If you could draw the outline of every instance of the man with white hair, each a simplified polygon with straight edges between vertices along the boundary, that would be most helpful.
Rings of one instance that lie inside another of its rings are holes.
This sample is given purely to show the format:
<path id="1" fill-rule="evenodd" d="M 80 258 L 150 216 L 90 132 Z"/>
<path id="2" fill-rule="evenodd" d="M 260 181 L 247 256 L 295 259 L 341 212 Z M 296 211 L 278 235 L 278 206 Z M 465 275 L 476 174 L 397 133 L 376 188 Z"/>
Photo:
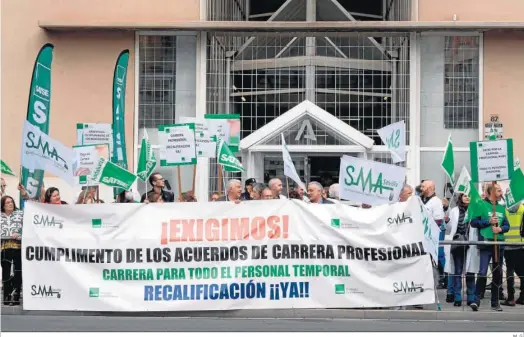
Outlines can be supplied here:
<path id="1" fill-rule="evenodd" d="M 339 184 L 337 183 L 333 183 L 329 188 L 328 196 L 328 200 L 333 202 L 334 203 L 340 203 L 339 188 Z"/>
<path id="2" fill-rule="evenodd" d="M 323 187 L 319 182 L 313 181 L 308 184 L 308 188 L 307 190 L 308 196 L 311 202 L 311 203 L 322 204 L 334 204 L 334 202 L 322 197 Z"/>
<path id="3" fill-rule="evenodd" d="M 413 194 L 413 189 L 410 185 L 406 184 L 403 187 L 399 196 L 399 201 L 402 202 L 406 202 Z"/>
<path id="4" fill-rule="evenodd" d="M 242 191 L 242 182 L 236 179 L 232 179 L 228 181 L 226 189 L 226 195 L 223 196 L 217 199 L 217 201 L 229 201 L 240 202 Z"/>
<path id="5" fill-rule="evenodd" d="M 278 178 L 273 178 L 269 181 L 268 185 L 269 187 L 272 191 L 275 199 L 287 199 L 287 197 L 281 194 L 282 190 L 283 190 L 282 181 Z"/>

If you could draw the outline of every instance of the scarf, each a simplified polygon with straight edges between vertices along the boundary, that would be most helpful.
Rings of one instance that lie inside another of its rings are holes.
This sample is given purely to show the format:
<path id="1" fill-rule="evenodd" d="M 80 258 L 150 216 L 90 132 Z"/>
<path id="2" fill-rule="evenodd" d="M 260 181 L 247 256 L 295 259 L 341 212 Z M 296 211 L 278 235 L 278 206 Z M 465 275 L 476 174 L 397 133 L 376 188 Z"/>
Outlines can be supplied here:
<path id="1" fill-rule="evenodd" d="M 466 223 L 464 223 L 464 221 L 467 211 L 467 206 L 463 205 L 459 206 L 458 205 L 459 211 L 459 215 L 457 229 L 457 234 L 466 234 L 467 228 Z"/>

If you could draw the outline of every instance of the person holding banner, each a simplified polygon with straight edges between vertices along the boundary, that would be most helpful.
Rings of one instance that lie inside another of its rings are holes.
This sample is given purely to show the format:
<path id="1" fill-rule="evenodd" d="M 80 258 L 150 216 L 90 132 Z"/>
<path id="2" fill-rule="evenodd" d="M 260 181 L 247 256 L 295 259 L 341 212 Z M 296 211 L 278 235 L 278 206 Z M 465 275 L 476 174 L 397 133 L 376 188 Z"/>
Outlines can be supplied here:
<path id="1" fill-rule="evenodd" d="M 491 308 L 495 311 L 502 311 L 499 302 L 500 296 L 499 287 L 502 287 L 502 264 L 500 263 L 503 255 L 503 246 L 496 245 L 479 246 L 480 254 L 480 266 L 475 291 L 475 302 L 470 305 L 473 311 L 477 311 L 480 304 L 481 293 L 484 291 L 487 281 L 487 272 L 490 261 L 493 257 L 494 266 L 492 270 L 491 297 Z M 493 184 L 487 187 L 487 195 L 490 196 L 494 188 L 495 200 L 496 214 L 492 214 L 492 202 L 488 196 L 484 201 L 488 206 L 489 211 L 484 214 L 472 214 L 471 227 L 479 229 L 479 241 L 489 241 L 493 242 L 496 234 L 496 241 L 504 241 L 504 233 L 508 232 L 509 228 L 509 224 L 505 212 L 505 207 L 498 203 L 502 197 L 502 190 L 498 184 Z"/>
<path id="2" fill-rule="evenodd" d="M 59 189 L 55 187 L 51 187 L 46 190 L 45 194 L 44 203 L 51 204 L 60 205 L 67 204 L 67 202 L 61 200 Z"/>
<path id="3" fill-rule="evenodd" d="M 268 185 L 269 187 L 272 191 L 275 199 L 287 199 L 287 197 L 283 195 L 282 194 L 283 187 L 282 182 L 279 178 L 273 178 L 269 181 Z"/>
<path id="4" fill-rule="evenodd" d="M 234 201 L 235 203 L 239 203 L 241 199 L 242 189 L 242 185 L 240 180 L 234 179 L 232 179 L 228 181 L 226 189 L 227 189 L 226 193 L 227 194 L 217 199 L 217 201 Z"/>
<path id="5" fill-rule="evenodd" d="M 132 203 L 136 202 L 134 200 L 133 192 L 131 191 L 123 191 L 119 193 L 116 199 L 115 203 Z"/>
<path id="6" fill-rule="evenodd" d="M 146 201 L 146 203 L 164 203 L 164 201 L 161 195 L 161 194 L 153 192 L 153 193 L 148 194 L 148 198 Z"/>
<path id="7" fill-rule="evenodd" d="M 403 187 L 399 196 L 399 201 L 402 202 L 406 202 L 413 194 L 413 188 L 409 185 L 405 184 Z"/>
<path id="8" fill-rule="evenodd" d="M 250 178 L 245 181 L 245 190 L 242 194 L 242 200 L 251 200 L 251 193 L 253 189 L 253 187 L 256 183 L 256 179 L 254 178 Z"/>
<path id="9" fill-rule="evenodd" d="M 334 202 L 323 197 L 323 188 L 321 184 L 315 181 L 308 183 L 308 196 L 311 202 L 311 203 L 318 204 L 334 204 Z"/>
<path id="10" fill-rule="evenodd" d="M 262 192 L 266 186 L 265 184 L 259 183 L 255 183 L 252 187 L 250 195 L 250 200 L 260 200 L 262 195 Z"/>
<path id="11" fill-rule="evenodd" d="M 436 224 L 440 227 L 441 231 L 439 237 L 440 241 L 444 240 L 446 231 L 444 223 L 444 219 L 445 215 L 444 213 L 443 204 L 440 198 L 436 196 L 435 189 L 435 182 L 428 180 L 424 180 L 421 184 L 421 199 L 423 203 L 433 218 Z M 444 269 L 446 261 L 443 247 L 439 247 L 438 256 L 438 263 L 439 279 L 441 288 L 447 288 L 447 281 L 444 273 Z"/>
<path id="12" fill-rule="evenodd" d="M 462 278 L 465 274 L 467 292 L 467 305 L 470 306 L 475 300 L 474 291 L 475 293 L 475 274 L 477 273 L 479 264 L 476 247 L 472 245 L 454 245 L 445 247 L 446 253 L 447 263 L 444 270 L 451 276 L 451 281 L 453 292 L 452 302 L 458 307 L 462 305 Z M 475 240 L 478 235 L 476 229 L 470 227 L 467 215 L 470 199 L 468 195 L 461 193 L 457 199 L 457 206 L 451 210 L 449 224 L 451 228 L 449 236 L 451 240 L 458 241 L 466 241 Z"/>
<path id="13" fill-rule="evenodd" d="M 175 202 L 174 193 L 169 191 L 164 190 L 165 186 L 165 180 L 160 173 L 154 171 L 149 178 L 149 182 L 152 187 L 152 189 L 146 193 L 142 194 L 141 200 L 142 204 L 148 198 L 149 194 L 155 193 L 160 194 L 164 202 Z"/>
<path id="14" fill-rule="evenodd" d="M 23 222 L 23 212 L 17 208 L 13 198 L 9 196 L 3 196 L 1 199 L 1 219 L 0 223 L 1 233 L 1 260 L 3 287 L 3 301 L 4 305 L 20 305 L 20 295 L 22 283 L 22 267 L 21 238 Z M 11 267 L 13 263 L 14 277 L 11 279 Z"/>
<path id="15" fill-rule="evenodd" d="M 105 203 L 101 200 L 97 199 L 98 186 L 83 186 L 81 191 L 78 197 L 76 204 L 88 204 Z"/>

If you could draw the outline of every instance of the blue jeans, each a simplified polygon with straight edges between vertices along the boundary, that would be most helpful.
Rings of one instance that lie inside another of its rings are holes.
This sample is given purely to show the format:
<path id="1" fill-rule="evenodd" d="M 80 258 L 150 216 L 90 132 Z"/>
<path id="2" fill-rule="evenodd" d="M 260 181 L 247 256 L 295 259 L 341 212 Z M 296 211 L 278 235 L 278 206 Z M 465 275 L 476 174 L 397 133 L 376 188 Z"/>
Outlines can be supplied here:
<path id="1" fill-rule="evenodd" d="M 455 294 L 454 283 L 454 279 L 452 275 L 448 275 L 447 291 L 447 295 L 449 295 L 454 296 Z"/>
<path id="2" fill-rule="evenodd" d="M 444 275 L 444 270 L 446 261 L 445 256 L 444 248 L 443 246 L 439 246 L 438 251 L 438 264 L 440 275 L 438 275 L 442 278 Z M 441 231 L 439 234 L 439 240 L 442 241 L 445 239 L 445 231 Z"/>
<path id="3" fill-rule="evenodd" d="M 491 246 L 481 249 L 480 250 L 480 261 L 479 272 L 476 284 L 475 295 L 475 301 L 480 304 L 480 294 L 483 293 L 486 286 L 487 280 L 487 276 L 486 278 L 489 263 L 493 256 L 494 256 L 495 246 Z M 498 253 L 499 263 L 497 264 L 494 263 L 492 269 L 491 296 L 491 306 L 499 306 L 499 301 L 500 289 L 502 286 L 502 266 L 503 248 L 500 246 L 496 246 L 498 249 Z"/>
<path id="4" fill-rule="evenodd" d="M 454 275 L 452 276 L 453 280 L 453 286 L 455 298 L 455 302 L 462 302 L 462 276 L 463 270 L 465 263 L 465 258 L 464 254 L 460 253 L 461 254 L 451 254 L 454 262 Z M 471 303 L 475 301 L 475 274 L 471 273 L 466 273 L 467 303 Z"/>

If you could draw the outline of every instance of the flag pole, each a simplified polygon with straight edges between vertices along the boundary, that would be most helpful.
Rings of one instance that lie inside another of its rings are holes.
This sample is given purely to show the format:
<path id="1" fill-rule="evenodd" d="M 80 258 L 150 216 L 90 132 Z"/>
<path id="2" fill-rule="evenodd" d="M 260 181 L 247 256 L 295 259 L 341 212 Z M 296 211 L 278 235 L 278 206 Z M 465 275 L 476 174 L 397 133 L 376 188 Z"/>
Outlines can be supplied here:
<path id="1" fill-rule="evenodd" d="M 286 175 L 286 184 L 287 196 L 289 200 L 290 191 L 289 190 L 289 179 Z"/>
<path id="2" fill-rule="evenodd" d="M 178 198 L 181 202 L 182 200 L 182 188 L 181 175 L 181 171 L 180 166 L 177 166 L 177 170 L 178 192 Z"/>
<path id="3" fill-rule="evenodd" d="M 218 174 L 218 192 L 219 196 L 222 196 L 223 184 L 222 186 L 223 181 L 222 174 L 222 169 L 221 165 L 217 164 Z"/>
<path id="4" fill-rule="evenodd" d="M 196 173 L 197 165 L 196 163 L 193 167 L 193 175 L 192 188 L 192 192 L 193 196 L 195 196 L 195 192 L 196 178 Z"/>
<path id="5" fill-rule="evenodd" d="M 496 206 L 497 202 L 496 195 L 495 186 L 497 183 L 497 181 L 492 181 L 492 186 L 490 196 L 490 198 L 492 202 L 492 216 L 497 216 L 496 211 Z M 499 259 L 498 252 L 498 246 L 496 243 L 494 246 L 494 255 L 493 257 L 494 263 L 498 264 Z M 494 233 L 493 237 L 495 244 L 497 241 L 497 237 L 496 233 Z M 495 226 L 498 227 L 498 224 Z"/>

